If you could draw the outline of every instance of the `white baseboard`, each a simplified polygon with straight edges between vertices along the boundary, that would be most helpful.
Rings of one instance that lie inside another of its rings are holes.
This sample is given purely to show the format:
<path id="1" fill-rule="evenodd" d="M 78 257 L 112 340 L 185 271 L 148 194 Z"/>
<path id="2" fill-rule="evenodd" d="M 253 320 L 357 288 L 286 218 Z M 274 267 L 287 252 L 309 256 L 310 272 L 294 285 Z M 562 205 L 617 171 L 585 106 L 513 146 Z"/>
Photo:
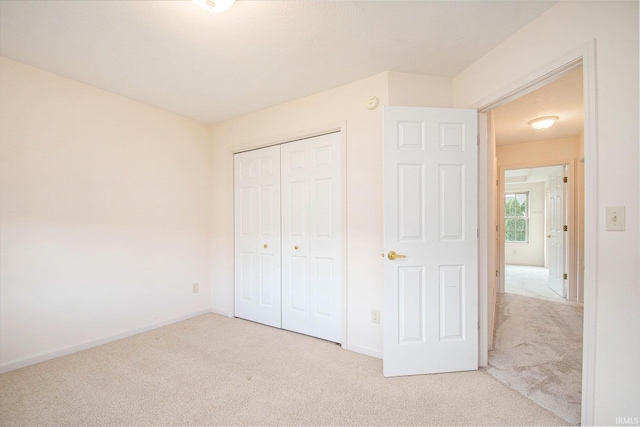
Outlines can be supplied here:
<path id="1" fill-rule="evenodd" d="M 16 360 L 0 364 L 0 374 L 53 359 L 59 357 L 71 354 L 80 351 L 95 347 L 155 329 L 205 314 L 212 312 L 207 309 L 148 325 L 124 332 L 110 336 L 67 347 L 49 352 L 42 353 L 38 355 Z"/>
<path id="2" fill-rule="evenodd" d="M 228 312 L 229 311 L 212 308 L 211 308 L 210 312 L 216 314 L 226 317 L 234 317 Z"/>
<path id="3" fill-rule="evenodd" d="M 369 348 L 351 345 L 349 345 L 344 349 L 358 353 L 373 357 L 378 359 L 382 359 L 383 355 L 382 351 L 374 350 Z"/>

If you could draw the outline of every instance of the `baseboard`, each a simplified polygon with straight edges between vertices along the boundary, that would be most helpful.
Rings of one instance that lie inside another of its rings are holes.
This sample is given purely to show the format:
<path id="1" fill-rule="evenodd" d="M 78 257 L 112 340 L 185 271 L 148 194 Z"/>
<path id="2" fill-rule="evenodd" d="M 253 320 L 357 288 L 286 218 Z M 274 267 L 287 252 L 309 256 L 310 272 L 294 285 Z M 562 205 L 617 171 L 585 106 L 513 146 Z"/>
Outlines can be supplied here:
<path id="1" fill-rule="evenodd" d="M 211 313 L 211 310 L 207 309 L 159 322 L 150 324 L 142 327 L 99 339 L 90 341 L 80 344 L 75 345 L 29 357 L 0 364 L 0 374 L 18 369 L 77 352 L 95 347 L 145 332 L 185 320 L 205 314 Z"/>
<path id="2" fill-rule="evenodd" d="M 211 308 L 210 312 L 216 314 L 226 317 L 234 317 L 228 312 L 229 311 L 212 308 Z"/>
<path id="3" fill-rule="evenodd" d="M 362 354 L 379 359 L 383 359 L 383 355 L 382 351 L 374 350 L 369 348 L 351 345 L 349 345 L 344 349 L 351 351 Z"/>

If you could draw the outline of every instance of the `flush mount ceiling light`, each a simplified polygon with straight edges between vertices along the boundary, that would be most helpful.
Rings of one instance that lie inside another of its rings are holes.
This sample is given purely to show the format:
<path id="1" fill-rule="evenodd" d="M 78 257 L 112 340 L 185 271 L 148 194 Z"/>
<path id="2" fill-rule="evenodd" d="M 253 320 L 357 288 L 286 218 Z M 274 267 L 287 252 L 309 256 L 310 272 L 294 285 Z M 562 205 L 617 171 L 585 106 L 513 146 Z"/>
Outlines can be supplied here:
<path id="1" fill-rule="evenodd" d="M 528 124 L 532 126 L 533 128 L 537 130 L 541 130 L 546 129 L 550 127 L 557 121 L 559 117 L 557 116 L 544 116 L 546 117 L 542 117 L 534 119 L 528 122 Z"/>
<path id="2" fill-rule="evenodd" d="M 233 4 L 235 0 L 193 0 L 195 4 L 204 10 L 211 12 L 223 12 L 229 9 Z"/>

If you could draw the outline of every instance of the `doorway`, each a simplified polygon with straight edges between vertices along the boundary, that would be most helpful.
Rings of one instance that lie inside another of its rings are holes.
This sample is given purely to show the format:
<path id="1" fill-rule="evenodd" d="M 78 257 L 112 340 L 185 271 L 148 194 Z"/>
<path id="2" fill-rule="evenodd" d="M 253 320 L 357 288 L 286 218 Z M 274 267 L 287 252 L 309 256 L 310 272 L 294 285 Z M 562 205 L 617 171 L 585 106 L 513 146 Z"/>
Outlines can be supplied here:
<path id="1" fill-rule="evenodd" d="M 495 240 L 495 306 L 488 306 L 493 309 L 492 348 L 488 354 L 487 372 L 516 390 L 573 424 L 579 424 L 581 417 L 583 348 L 583 254 L 584 134 L 583 71 L 580 63 L 549 83 L 487 111 L 488 127 L 491 131 L 494 168 L 497 183 L 493 209 L 496 229 Z M 558 122 L 552 127 L 541 132 L 530 128 L 528 122 L 540 116 L 556 116 Z"/>
<path id="2" fill-rule="evenodd" d="M 569 163 L 520 169 L 504 169 L 501 178 L 499 206 L 498 210 L 503 226 L 499 234 L 501 242 L 498 246 L 501 262 L 500 269 L 504 272 L 500 293 L 509 292 L 510 281 L 507 273 L 509 266 L 530 266 L 542 268 L 546 271 L 536 275 L 532 281 L 539 283 L 543 274 L 548 288 L 561 298 L 581 302 L 578 298 L 581 293 L 583 276 L 576 273 L 581 267 L 570 268 L 572 263 L 582 264 L 582 256 L 574 243 L 584 234 L 575 218 L 582 218 L 582 213 L 579 204 L 582 199 L 583 190 L 581 181 L 570 188 L 569 181 L 575 179 L 575 172 Z M 512 282 L 524 283 L 526 275 L 514 279 L 512 274 Z"/>

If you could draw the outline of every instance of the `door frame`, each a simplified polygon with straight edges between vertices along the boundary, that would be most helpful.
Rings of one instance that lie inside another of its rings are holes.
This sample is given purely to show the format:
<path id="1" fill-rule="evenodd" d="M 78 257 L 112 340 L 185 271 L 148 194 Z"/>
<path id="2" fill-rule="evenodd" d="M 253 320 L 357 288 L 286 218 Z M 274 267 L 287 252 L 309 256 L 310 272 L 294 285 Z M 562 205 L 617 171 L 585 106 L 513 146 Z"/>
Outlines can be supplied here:
<path id="1" fill-rule="evenodd" d="M 577 232 L 575 216 L 576 186 L 575 179 L 576 175 L 575 168 L 576 161 L 572 159 L 555 160 L 535 162 L 531 162 L 503 165 L 499 166 L 499 185 L 498 194 L 502 196 L 498 198 L 498 204 L 499 208 L 497 214 L 500 221 L 504 218 L 504 201 L 505 183 L 504 173 L 508 170 L 527 169 L 531 168 L 555 166 L 567 166 L 567 172 L 568 184 L 564 202 L 565 208 L 564 215 L 568 229 L 565 239 L 566 244 L 563 245 L 563 260 L 568 278 L 566 283 L 567 289 L 567 294 L 566 299 L 572 301 L 571 297 L 577 297 L 577 278 L 576 269 L 578 252 L 577 243 Z M 505 259 L 506 255 L 505 248 L 505 232 L 504 227 L 499 227 L 499 239 L 498 252 L 500 281 L 498 292 L 505 293 Z"/>
<path id="2" fill-rule="evenodd" d="M 232 156 L 238 153 L 292 142 L 332 133 L 340 132 L 340 149 L 341 153 L 340 176 L 340 194 L 341 230 L 341 256 L 342 260 L 341 277 L 341 333 L 342 341 L 340 345 L 344 349 L 349 349 L 347 324 L 348 314 L 348 285 L 347 280 L 348 276 L 347 257 L 348 246 L 347 200 L 347 121 L 340 121 L 282 134 L 277 136 L 235 147 L 230 151 Z M 228 317 L 235 318 L 235 271 L 228 299 Z M 233 252 L 235 254 L 235 240 L 233 236 L 235 228 L 235 218 L 230 231 L 234 247 Z M 230 186 L 234 187 L 234 182 L 231 182 Z"/>
<path id="3" fill-rule="evenodd" d="M 481 229 L 479 242 L 480 254 L 489 249 L 490 226 L 489 207 L 497 188 L 491 180 L 492 159 L 489 158 L 487 123 L 487 114 L 492 110 L 539 88 L 559 78 L 581 64 L 583 68 L 584 121 L 584 258 L 585 262 L 584 285 L 584 316 L 581 419 L 584 425 L 594 424 L 595 382 L 596 324 L 597 302 L 596 296 L 598 223 L 597 217 L 598 149 L 597 130 L 596 41 L 592 40 L 586 44 L 520 79 L 469 107 L 478 109 L 480 123 L 479 140 L 479 161 L 478 176 L 479 190 L 478 212 Z M 479 318 L 480 330 L 479 354 L 480 366 L 488 365 L 489 336 L 493 333 L 487 329 L 491 323 L 489 305 L 491 299 L 489 293 L 491 267 L 487 262 L 487 255 L 483 254 L 479 261 L 479 280 L 480 296 Z"/>

